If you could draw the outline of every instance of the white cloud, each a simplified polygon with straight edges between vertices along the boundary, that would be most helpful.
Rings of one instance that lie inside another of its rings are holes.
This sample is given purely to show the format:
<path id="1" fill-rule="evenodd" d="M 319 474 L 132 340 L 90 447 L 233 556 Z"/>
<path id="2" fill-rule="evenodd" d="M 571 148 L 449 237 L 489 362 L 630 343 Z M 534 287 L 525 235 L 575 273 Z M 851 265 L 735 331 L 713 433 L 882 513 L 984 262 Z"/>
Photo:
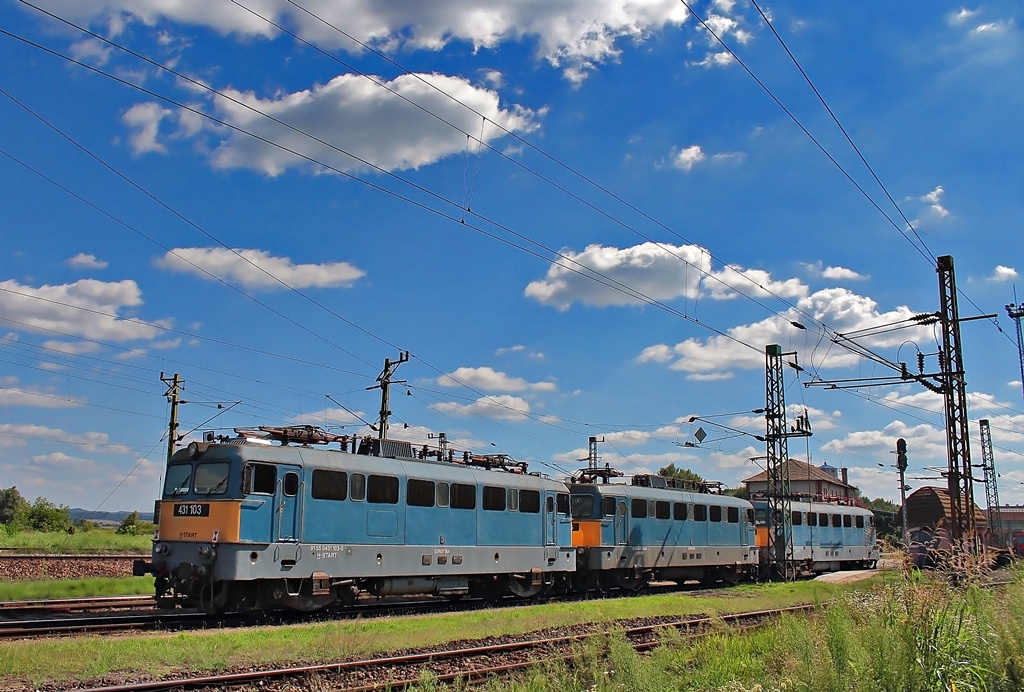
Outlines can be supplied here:
<path id="1" fill-rule="evenodd" d="M 1000 33 L 1007 30 L 1007 24 L 1003 22 L 989 22 L 977 26 L 972 32 L 976 34 L 995 33 Z"/>
<path id="2" fill-rule="evenodd" d="M 703 60 L 687 63 L 691 66 L 710 68 L 719 67 L 724 67 L 732 64 L 735 59 L 732 53 L 724 51 L 716 52 L 707 52 L 707 54 Z"/>
<path id="3" fill-rule="evenodd" d="M 167 153 L 167 148 L 158 138 L 161 122 L 173 114 L 171 110 L 152 102 L 137 103 L 127 110 L 122 117 L 122 121 L 131 131 L 129 139 L 133 154 L 137 156 L 147 153 Z"/>
<path id="4" fill-rule="evenodd" d="M 92 279 L 83 279 L 73 283 L 60 285 L 26 286 L 12 280 L 0 281 L 0 312 L 8 318 L 22 323 L 30 329 L 48 330 L 100 340 L 121 342 L 136 339 L 151 339 L 160 332 L 156 327 L 127 320 L 117 315 L 124 309 L 142 305 L 141 292 L 135 281 L 105 282 Z"/>
<path id="5" fill-rule="evenodd" d="M 335 287 L 348 287 L 366 273 L 346 262 L 334 262 L 318 264 L 295 264 L 288 258 L 274 256 L 266 251 L 254 249 L 229 249 L 217 247 L 203 248 L 175 248 L 156 261 L 157 266 L 173 271 L 192 273 L 209 280 L 210 274 L 223 280 L 236 282 L 249 289 L 279 289 L 287 286 L 297 289 L 312 287 L 324 288 Z"/>
<path id="6" fill-rule="evenodd" d="M 70 48 L 71 56 L 79 61 L 84 62 L 91 63 L 98 66 L 103 66 L 108 61 L 112 48 L 99 40 L 94 38 L 88 38 L 75 43 Z"/>
<path id="7" fill-rule="evenodd" d="M 646 301 L 632 292 L 624 293 L 607 284 L 617 282 L 654 300 L 668 300 L 682 296 L 696 297 L 703 274 L 710 269 L 710 258 L 704 249 L 697 246 L 674 246 L 667 244 L 644 243 L 639 245 L 623 249 L 592 244 L 579 254 L 567 249 L 562 252 L 566 259 L 559 259 L 551 264 L 545 278 L 531 282 L 523 292 L 526 296 L 565 311 L 575 300 L 596 307 L 619 305 L 640 305 Z M 597 276 L 598 281 L 592 280 L 590 276 Z"/>
<path id="8" fill-rule="evenodd" d="M 65 264 L 71 267 L 82 269 L 103 269 L 107 267 L 108 263 L 98 259 L 92 254 L 80 253 L 66 260 Z"/>
<path id="9" fill-rule="evenodd" d="M 26 388 L 10 386 L 0 386 L 0 406 L 28 406 L 40 408 L 57 408 L 80 406 L 83 402 L 54 395 L 52 392 L 33 387 Z"/>
<path id="10" fill-rule="evenodd" d="M 992 275 L 986 280 L 993 282 L 1004 282 L 1018 278 L 1018 272 L 1013 268 L 1001 265 L 997 265 L 994 270 Z"/>
<path id="11" fill-rule="evenodd" d="M 465 386 L 476 389 L 482 389 L 488 391 L 555 391 L 556 385 L 552 382 L 541 382 L 531 383 L 523 378 L 511 377 L 505 373 L 486 367 L 461 367 L 438 378 L 437 383 L 442 386 L 450 387 Z"/>
<path id="12" fill-rule="evenodd" d="M 478 415 L 482 417 L 500 420 L 516 421 L 525 419 L 530 411 L 530 406 L 528 402 L 520 397 L 508 395 L 496 395 L 480 398 L 469 404 L 464 404 L 449 402 L 433 404 L 431 407 L 444 413 L 463 415 Z"/>
<path id="13" fill-rule="evenodd" d="M 70 433 L 60 429 L 33 424 L 2 423 L 0 427 L 0 447 L 25 446 L 29 440 L 38 440 L 69 443 L 79 445 L 89 451 L 97 451 L 101 446 L 105 452 L 130 452 L 127 448 L 116 445 L 110 445 L 108 434 L 99 432 Z"/>
<path id="14" fill-rule="evenodd" d="M 488 144 L 511 132 L 531 132 L 538 127 L 537 119 L 545 113 L 516 106 L 501 108 L 498 92 L 472 85 L 467 79 L 436 74 L 402 75 L 389 82 L 382 78 L 345 74 L 309 89 L 262 98 L 253 93 L 224 88 L 225 97 L 212 96 L 212 111 L 217 118 L 266 141 L 217 125 L 202 123 L 203 131 L 214 140 L 205 146 L 211 151 L 211 163 L 218 168 L 250 168 L 274 177 L 293 167 L 323 173 L 325 169 L 302 158 L 308 157 L 342 172 L 361 172 L 376 167 L 386 171 L 416 169 L 452 155 L 465 153 L 466 132 Z M 139 115 L 136 148 L 164 147 L 157 139 L 158 128 Z M 180 116 L 178 138 L 197 133 L 194 114 L 190 121 Z M 147 114 L 158 122 L 171 116 L 158 110 Z M 272 146 L 265 141 L 276 142 L 281 148 Z M 480 113 L 487 118 L 483 128 Z"/>
<path id="15" fill-rule="evenodd" d="M 711 160 L 712 162 L 731 163 L 741 163 L 746 159 L 747 155 L 745 152 L 738 151 L 734 152 L 725 152 L 712 155 Z"/>
<path id="16" fill-rule="evenodd" d="M 912 227 L 918 227 L 942 220 L 950 215 L 949 210 L 943 205 L 942 200 L 944 193 L 944 188 L 940 185 L 930 192 L 921 196 L 915 197 L 907 196 L 904 201 L 913 201 L 922 202 L 928 205 L 920 216 L 911 222 Z"/>
<path id="17" fill-rule="evenodd" d="M 787 298 L 799 298 L 808 295 L 808 287 L 798 279 L 773 280 L 768 272 L 758 269 L 744 269 L 738 266 L 728 265 L 718 271 L 710 272 L 704 280 L 704 288 L 712 299 L 723 300 L 738 298 L 740 292 L 748 296 L 763 297 L 775 295 Z"/>
<path id="18" fill-rule="evenodd" d="M 806 314 L 842 333 L 909 319 L 914 313 L 904 306 L 882 313 L 872 299 L 855 294 L 844 288 L 827 288 L 800 299 L 796 307 L 779 316 L 772 316 L 762 321 L 730 328 L 727 336 L 714 336 L 704 340 L 691 338 L 673 345 L 657 344 L 645 348 L 636 359 L 640 362 L 651 362 L 666 365 L 671 369 L 706 376 L 733 368 L 760 369 L 764 367 L 763 344 L 786 343 L 796 329 L 790 321 L 807 321 Z M 914 327 L 860 340 L 863 344 L 872 348 L 894 348 L 908 340 L 929 341 L 932 337 L 929 327 Z M 839 368 L 853 366 L 860 360 L 852 353 L 842 349 L 830 349 L 814 358 L 814 366 L 818 368 Z"/>
<path id="19" fill-rule="evenodd" d="M 706 156 L 699 145 L 692 145 L 677 151 L 673 151 L 672 156 L 672 162 L 675 167 L 688 172 L 698 163 L 705 160 Z"/>
<path id="20" fill-rule="evenodd" d="M 978 12 L 975 10 L 969 10 L 965 8 L 961 8 L 959 11 L 950 15 L 949 20 L 951 24 L 961 24 L 976 16 Z"/>

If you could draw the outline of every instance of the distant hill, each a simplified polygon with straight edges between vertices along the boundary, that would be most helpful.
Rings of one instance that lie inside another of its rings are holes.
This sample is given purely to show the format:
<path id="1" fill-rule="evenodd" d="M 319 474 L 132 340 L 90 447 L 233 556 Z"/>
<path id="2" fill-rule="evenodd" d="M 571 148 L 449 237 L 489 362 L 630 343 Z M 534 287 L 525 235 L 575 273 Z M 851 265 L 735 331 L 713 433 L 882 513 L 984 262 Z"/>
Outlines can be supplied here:
<path id="1" fill-rule="evenodd" d="M 70 508 L 70 514 L 73 521 L 86 520 L 107 524 L 119 524 L 132 511 L 96 511 L 79 508 Z M 139 517 L 142 521 L 152 522 L 153 518 L 153 512 L 144 513 L 140 512 Z"/>

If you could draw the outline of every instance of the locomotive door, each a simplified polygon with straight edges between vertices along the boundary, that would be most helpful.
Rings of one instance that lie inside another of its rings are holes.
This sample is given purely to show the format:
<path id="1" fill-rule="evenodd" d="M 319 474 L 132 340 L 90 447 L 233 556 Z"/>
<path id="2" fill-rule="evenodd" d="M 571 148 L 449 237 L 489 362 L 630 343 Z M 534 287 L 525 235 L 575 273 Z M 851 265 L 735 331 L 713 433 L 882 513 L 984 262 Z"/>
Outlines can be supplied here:
<path id="1" fill-rule="evenodd" d="M 617 509 L 614 520 L 615 528 L 615 540 L 617 545 L 625 545 L 627 541 L 628 530 L 627 523 L 626 503 L 624 499 L 620 499 L 617 505 Z"/>
<path id="2" fill-rule="evenodd" d="M 555 545 L 557 537 L 557 518 L 555 497 L 552 493 L 546 496 L 545 505 L 544 536 L 544 544 L 547 546 Z"/>
<path id="3" fill-rule="evenodd" d="M 292 542 L 300 540 L 300 535 L 301 467 L 281 465 L 280 469 L 281 475 L 277 490 L 277 541 L 284 542 Z"/>

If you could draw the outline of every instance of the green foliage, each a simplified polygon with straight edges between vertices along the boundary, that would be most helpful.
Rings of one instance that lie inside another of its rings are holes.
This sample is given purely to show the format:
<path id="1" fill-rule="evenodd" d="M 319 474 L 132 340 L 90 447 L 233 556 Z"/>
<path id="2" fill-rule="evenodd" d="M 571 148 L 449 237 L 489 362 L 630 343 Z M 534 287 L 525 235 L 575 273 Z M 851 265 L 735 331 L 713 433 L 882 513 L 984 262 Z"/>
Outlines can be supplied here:
<path id="1" fill-rule="evenodd" d="M 867 500 L 866 503 L 869 509 L 895 513 L 899 511 L 899 505 L 883 498 L 874 498 L 876 499 Z"/>
<path id="2" fill-rule="evenodd" d="M 154 578 L 150 576 L 143 577 L 125 577 L 70 579 L 58 579 L 0 582 L 0 601 L 10 601 L 119 596 L 143 595 L 152 594 L 154 590 Z"/>
<path id="3" fill-rule="evenodd" d="M 705 480 L 702 476 L 688 469 L 678 468 L 672 463 L 667 466 L 659 469 L 659 475 L 669 478 L 674 478 L 686 481 L 691 481 L 699 483 L 703 483 Z"/>
<path id="4" fill-rule="evenodd" d="M 120 553 L 137 555 L 148 554 L 152 547 L 152 533 L 146 533 L 136 536 L 126 534 L 120 535 L 116 534 L 114 529 L 96 526 L 91 529 L 80 528 L 73 536 L 63 532 L 42 532 L 14 529 L 3 541 L 5 547 L 26 549 L 38 553 L 70 554 L 91 553 Z"/>
<path id="5" fill-rule="evenodd" d="M 15 486 L 6 489 L 0 490 L 0 524 L 9 525 L 13 524 L 15 519 L 19 513 L 28 503 Z"/>
<path id="6" fill-rule="evenodd" d="M 139 511 L 133 511 L 122 520 L 115 533 L 122 535 L 129 535 L 133 536 L 140 535 L 152 535 L 155 530 L 155 524 L 139 520 Z"/>
<path id="7" fill-rule="evenodd" d="M 33 531 L 46 532 L 65 532 L 71 524 L 70 509 L 67 505 L 57 505 L 45 498 L 40 496 L 33 503 L 24 505 L 20 508 L 14 521 L 19 527 Z"/>

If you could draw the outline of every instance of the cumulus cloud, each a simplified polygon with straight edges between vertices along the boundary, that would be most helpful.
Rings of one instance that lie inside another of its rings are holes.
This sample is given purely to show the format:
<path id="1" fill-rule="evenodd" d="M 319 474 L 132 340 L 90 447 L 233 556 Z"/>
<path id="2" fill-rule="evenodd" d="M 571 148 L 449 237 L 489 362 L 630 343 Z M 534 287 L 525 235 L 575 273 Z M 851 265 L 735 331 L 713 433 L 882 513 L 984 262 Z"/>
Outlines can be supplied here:
<path id="1" fill-rule="evenodd" d="M 698 163 L 703 161 L 707 158 L 700 145 L 692 145 L 677 151 L 673 151 L 672 156 L 672 163 L 675 167 L 688 172 Z"/>
<path id="2" fill-rule="evenodd" d="M 109 445 L 109 436 L 105 433 L 98 432 L 70 433 L 61 429 L 33 424 L 3 423 L 0 427 L 0 447 L 6 447 L 25 446 L 29 440 L 41 440 L 68 443 L 78 445 L 89 451 L 96 451 L 102 446 L 104 451 L 121 452 L 129 452 L 127 448 L 117 445 Z"/>
<path id="3" fill-rule="evenodd" d="M 940 185 L 927 194 L 916 197 L 910 196 L 906 197 L 904 201 L 911 201 L 922 202 L 927 205 L 917 218 L 910 223 L 914 227 L 918 227 L 940 221 L 950 215 L 949 210 L 943 205 L 942 200 L 944 193 L 944 188 Z"/>
<path id="4" fill-rule="evenodd" d="M 430 407 L 447 414 L 464 415 L 476 415 L 487 418 L 500 420 L 515 421 L 524 420 L 530 411 L 530 405 L 524 398 L 504 394 L 480 398 L 469 404 L 463 404 L 452 402 L 445 402 L 434 404 Z"/>
<path id="5" fill-rule="evenodd" d="M 97 259 L 93 254 L 80 253 L 66 260 L 65 264 L 71 267 L 79 269 L 94 269 L 99 270 L 108 267 L 108 262 Z"/>
<path id="6" fill-rule="evenodd" d="M 361 47 L 328 25 L 343 26 L 348 35 L 382 50 L 413 49 L 437 51 L 454 41 L 471 44 L 474 49 L 492 49 L 509 40 L 534 39 L 538 57 L 563 70 L 567 78 L 578 81 L 597 65 L 618 58 L 620 41 L 640 42 L 665 27 L 682 25 L 690 15 L 684 4 L 673 0 L 548 0 L 473 0 L 455 5 L 429 2 L 383 3 L 370 0 L 340 0 L 316 5 L 314 16 L 283 0 L 269 0 L 260 4 L 259 13 L 277 24 L 288 26 L 303 38 L 325 48 L 361 52 Z M 212 3 L 199 0 L 80 0 L 69 5 L 52 3 L 70 18 L 97 23 L 127 16 L 153 27 L 167 20 L 210 27 L 220 33 L 272 39 L 280 33 L 270 23 L 232 3 Z M 708 18 L 720 31 L 733 33 L 741 41 L 745 40 L 741 29 L 725 16 L 713 14 Z M 727 13 L 732 7 L 719 6 L 719 12 Z"/>
<path id="7" fill-rule="evenodd" d="M 526 296 L 565 311 L 577 300 L 585 304 L 597 307 L 617 305 L 639 305 L 645 302 L 636 292 L 641 293 L 655 300 L 668 300 L 683 296 L 696 298 L 703 274 L 710 270 L 710 257 L 704 249 L 697 246 L 675 246 L 667 244 L 645 243 L 623 249 L 593 245 L 578 253 L 563 249 L 561 258 L 551 264 L 545 277 L 528 284 L 524 292 Z M 633 290 L 621 291 L 606 284 L 616 282 Z M 595 277 L 606 283 L 600 283 L 588 277 Z"/>
<path id="8" fill-rule="evenodd" d="M 26 286 L 12 280 L 0 281 L 0 312 L 8 318 L 21 323 L 29 329 L 52 331 L 104 341 L 122 342 L 137 339 L 153 339 L 161 330 L 150 324 L 144 324 L 118 316 L 122 310 L 142 305 L 141 291 L 135 281 L 105 282 L 92 279 L 84 279 L 73 283 L 60 285 Z"/>
<path id="9" fill-rule="evenodd" d="M 318 264 L 293 264 L 290 258 L 273 256 L 269 252 L 255 249 L 239 249 L 231 250 L 219 247 L 202 248 L 175 248 L 156 261 L 157 266 L 172 271 L 192 273 L 207 279 L 212 275 L 223 280 L 235 282 L 247 288 L 265 290 L 289 287 L 298 289 L 313 287 L 321 288 L 348 287 L 366 273 L 346 262 L 334 262 Z"/>
<path id="10" fill-rule="evenodd" d="M 727 265 L 720 270 L 709 272 L 704 281 L 704 287 L 711 299 L 726 300 L 738 297 L 740 292 L 748 296 L 757 297 L 764 297 L 775 295 L 787 298 L 798 298 L 808 295 L 808 287 L 798 279 L 773 280 L 768 272 L 760 269 L 746 269 L 733 265 Z"/>
<path id="11" fill-rule="evenodd" d="M 28 406 L 40 408 L 57 408 L 80 406 L 83 402 L 68 398 L 55 396 L 52 392 L 33 387 L 0 386 L 0 406 Z"/>
<path id="12" fill-rule="evenodd" d="M 994 270 L 992 275 L 986 280 L 993 282 L 1004 282 L 1018 278 L 1018 272 L 1013 268 L 1001 265 L 997 265 Z"/>
<path id="13" fill-rule="evenodd" d="M 786 342 L 794 332 L 793 321 L 806 321 L 806 314 L 842 333 L 864 328 L 907 320 L 915 314 L 906 305 L 881 313 L 875 301 L 842 288 L 828 288 L 801 298 L 794 309 L 758 322 L 737 326 L 728 330 L 727 336 L 718 335 L 704 339 L 690 338 L 674 345 L 656 344 L 643 349 L 637 358 L 637 362 L 663 364 L 674 370 L 706 376 L 735 368 L 760 369 L 764 367 L 764 353 L 759 345 Z M 932 337 L 929 327 L 915 327 L 862 339 L 863 344 L 872 348 L 895 348 L 909 339 L 927 343 Z M 853 353 L 840 349 L 830 349 L 824 356 L 814 359 L 817 368 L 839 368 L 853 366 L 860 360 Z"/>
<path id="14" fill-rule="evenodd" d="M 196 106 L 237 129 L 199 121 L 194 113 L 169 110 L 154 103 L 135 104 L 122 119 L 134 130 L 130 138 L 134 153 L 166 152 L 165 139 L 205 135 L 211 140 L 203 144 L 214 168 L 250 168 L 274 177 L 295 167 L 322 173 L 325 169 L 304 156 L 343 172 L 360 172 L 377 168 L 387 171 L 415 169 L 465 151 L 466 137 L 458 129 L 489 143 L 511 132 L 529 132 L 537 129 L 540 112 L 516 106 L 501 108 L 497 92 L 473 85 L 466 79 L 435 74 L 402 75 L 388 82 L 382 78 L 347 74 L 305 90 L 262 98 L 254 93 L 225 88 L 206 106 Z M 481 114 L 488 119 L 481 129 Z M 173 129 L 165 138 L 160 134 Z"/>
<path id="15" fill-rule="evenodd" d="M 854 270 L 849 268 L 833 266 L 824 266 L 822 261 L 811 263 L 806 263 L 803 265 L 811 276 L 840 281 L 863 280 L 871 277 L 865 276 Z"/>
<path id="16" fill-rule="evenodd" d="M 522 378 L 516 377 L 510 377 L 505 373 L 486 367 L 461 367 L 438 378 L 437 383 L 442 386 L 451 387 L 463 386 L 490 391 L 555 391 L 556 385 L 552 382 L 540 382 L 532 383 Z"/>

